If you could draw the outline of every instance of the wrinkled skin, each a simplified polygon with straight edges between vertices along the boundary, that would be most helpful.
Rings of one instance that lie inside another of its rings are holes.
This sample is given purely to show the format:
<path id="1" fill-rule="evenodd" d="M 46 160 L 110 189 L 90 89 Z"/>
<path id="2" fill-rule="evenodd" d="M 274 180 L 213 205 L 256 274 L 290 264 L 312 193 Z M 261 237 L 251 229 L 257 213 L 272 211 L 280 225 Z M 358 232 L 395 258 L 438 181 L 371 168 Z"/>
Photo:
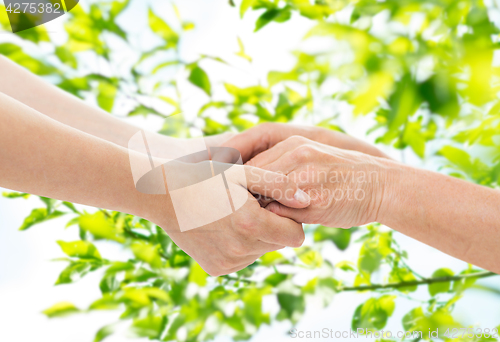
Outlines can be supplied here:
<path id="1" fill-rule="evenodd" d="M 386 181 L 385 164 L 390 162 L 386 159 L 372 156 L 354 151 L 344 150 L 316 142 L 300 136 L 293 136 L 253 158 L 248 164 L 271 171 L 283 173 L 298 184 L 311 198 L 311 203 L 307 208 L 299 209 L 290 208 L 276 202 L 265 203 L 268 210 L 281 216 L 288 217 L 297 222 L 347 228 L 377 221 L 378 212 L 382 203 L 384 188 Z"/>

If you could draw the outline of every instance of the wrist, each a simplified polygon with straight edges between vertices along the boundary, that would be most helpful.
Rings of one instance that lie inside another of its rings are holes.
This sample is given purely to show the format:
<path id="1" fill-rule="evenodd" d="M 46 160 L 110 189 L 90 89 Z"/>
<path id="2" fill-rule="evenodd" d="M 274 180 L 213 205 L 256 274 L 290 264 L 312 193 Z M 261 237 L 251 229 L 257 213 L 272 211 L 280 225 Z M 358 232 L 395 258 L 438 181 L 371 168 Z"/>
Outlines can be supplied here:
<path id="1" fill-rule="evenodd" d="M 415 206 L 408 202 L 414 200 L 411 189 L 413 184 L 413 180 L 416 169 L 392 160 L 381 159 L 381 164 L 380 171 L 382 175 L 381 179 L 381 183 L 379 187 L 379 197 L 380 201 L 376 217 L 376 221 L 390 227 L 399 225 L 397 221 L 404 220 L 405 213 L 408 209 Z"/>

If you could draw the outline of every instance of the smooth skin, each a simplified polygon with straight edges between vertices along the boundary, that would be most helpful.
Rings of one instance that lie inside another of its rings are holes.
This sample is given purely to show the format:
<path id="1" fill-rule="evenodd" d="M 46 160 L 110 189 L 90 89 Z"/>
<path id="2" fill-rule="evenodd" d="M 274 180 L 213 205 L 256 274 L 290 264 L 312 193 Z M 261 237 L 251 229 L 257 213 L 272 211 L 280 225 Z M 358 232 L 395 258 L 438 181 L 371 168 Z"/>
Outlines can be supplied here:
<path id="1" fill-rule="evenodd" d="M 248 266 L 263 254 L 286 246 L 299 247 L 305 238 L 301 224 L 289 219 L 278 216 L 262 208 L 254 198 L 243 187 L 239 187 L 248 200 L 243 207 L 234 214 L 212 224 L 184 233 L 179 232 L 169 195 L 146 195 L 136 190 L 131 175 L 128 150 L 110 142 L 80 131 L 56 121 L 5 95 L 0 92 L 0 147 L 0 186 L 27 193 L 133 214 L 147 219 L 165 229 L 177 245 L 193 257 L 211 275 L 227 274 Z M 298 186 L 282 175 L 247 166 L 238 166 L 245 169 L 247 186 L 261 191 L 264 196 L 269 195 L 269 191 L 278 190 L 277 193 L 297 193 Z M 276 199 L 288 206 L 302 208 L 310 204 L 307 195 L 301 202 L 294 197 Z M 241 180 L 228 177 L 228 182 L 239 186 Z M 260 183 L 264 181 L 271 187 L 264 190 Z"/>
<path id="2" fill-rule="evenodd" d="M 500 273 L 500 251 L 497 246 L 500 239 L 500 191 L 481 186 L 449 176 L 408 166 L 389 159 L 341 149 L 316 142 L 303 137 L 290 137 L 252 159 L 248 164 L 274 172 L 280 172 L 292 179 L 311 197 L 311 205 L 302 209 L 293 209 L 276 202 L 269 203 L 266 208 L 270 211 L 301 223 L 316 223 L 328 226 L 347 228 L 373 222 L 378 222 L 460 259 L 496 273 Z"/>
<path id="3" fill-rule="evenodd" d="M 233 214 L 215 223 L 180 234 L 170 196 L 166 195 L 146 195 L 136 190 L 131 173 L 127 146 L 129 139 L 141 129 L 110 115 L 51 85 L 4 57 L 0 56 L 0 151 L 0 186 L 10 189 L 77 203 L 133 214 L 147 219 L 163 228 L 180 248 L 190 255 L 210 274 L 215 276 L 229 273 L 242 269 L 267 252 L 288 246 L 297 248 L 305 241 L 302 226 L 295 221 L 275 215 L 261 207 L 254 197 L 246 193 L 241 194 L 249 198 L 244 207 Z M 292 135 L 302 135 L 321 138 L 323 142 L 364 151 L 371 146 L 342 134 L 316 128 L 288 127 L 284 125 L 261 125 L 242 134 L 236 135 L 231 133 L 205 138 L 207 145 L 218 146 L 223 143 L 227 146 L 239 149 L 246 160 Z M 258 169 L 246 166 L 247 187 L 265 197 L 272 197 L 290 207 L 305 207 L 310 203 L 308 198 L 301 202 L 293 197 L 278 195 L 296 192 L 297 185 L 278 174 L 270 174 Z M 176 139 L 149 132 L 158 148 L 153 154 L 158 159 L 168 158 L 170 149 L 190 151 L 186 146 L 190 140 Z M 235 185 L 241 182 L 237 179 L 230 179 Z M 148 157 L 137 154 L 138 159 Z"/>

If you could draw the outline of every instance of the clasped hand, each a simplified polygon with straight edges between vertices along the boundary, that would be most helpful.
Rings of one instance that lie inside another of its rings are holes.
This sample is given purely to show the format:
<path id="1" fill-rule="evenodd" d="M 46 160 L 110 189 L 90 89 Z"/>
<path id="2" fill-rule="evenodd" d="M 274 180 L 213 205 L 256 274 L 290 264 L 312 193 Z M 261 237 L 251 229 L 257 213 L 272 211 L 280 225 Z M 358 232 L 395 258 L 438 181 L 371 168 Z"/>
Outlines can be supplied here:
<path id="1" fill-rule="evenodd" d="M 342 178 L 351 175 L 358 177 L 363 173 L 379 177 L 384 155 L 372 146 L 340 133 L 317 128 L 301 128 L 288 125 L 266 124 L 257 127 L 228 140 L 222 145 L 238 149 L 247 163 L 244 167 L 247 177 L 247 188 L 240 187 L 241 196 L 248 196 L 247 203 L 233 214 L 211 224 L 184 232 L 167 231 L 176 244 L 195 259 L 206 272 L 213 276 L 217 276 L 234 272 L 244 268 L 266 253 L 287 247 L 300 247 L 305 239 L 301 223 L 319 223 L 331 226 L 347 228 L 376 220 L 382 197 L 381 184 L 369 181 L 349 183 Z M 359 152 L 340 149 L 326 144 L 371 153 L 380 157 L 375 157 Z M 347 199 L 347 191 L 352 196 L 363 196 L 362 200 Z M 229 183 L 239 184 L 239 180 L 228 178 Z M 336 175 L 337 181 L 331 182 Z"/>

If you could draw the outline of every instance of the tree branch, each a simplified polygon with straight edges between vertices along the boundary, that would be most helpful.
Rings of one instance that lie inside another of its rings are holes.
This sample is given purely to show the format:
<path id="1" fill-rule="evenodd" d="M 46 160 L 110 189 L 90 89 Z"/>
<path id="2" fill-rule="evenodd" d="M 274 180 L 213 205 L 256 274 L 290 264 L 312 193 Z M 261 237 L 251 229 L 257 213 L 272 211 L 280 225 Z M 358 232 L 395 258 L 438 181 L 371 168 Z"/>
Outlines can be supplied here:
<path id="1" fill-rule="evenodd" d="M 484 278 L 494 276 L 498 276 L 499 274 L 487 271 L 480 272 L 460 275 L 452 276 L 441 277 L 431 278 L 426 278 L 419 280 L 408 282 L 402 282 L 382 284 L 378 284 L 355 286 L 342 286 L 337 288 L 337 292 L 356 291 L 361 291 L 383 289 L 395 289 L 403 287 L 412 286 L 417 286 L 436 283 L 454 281 L 471 278 Z"/>

